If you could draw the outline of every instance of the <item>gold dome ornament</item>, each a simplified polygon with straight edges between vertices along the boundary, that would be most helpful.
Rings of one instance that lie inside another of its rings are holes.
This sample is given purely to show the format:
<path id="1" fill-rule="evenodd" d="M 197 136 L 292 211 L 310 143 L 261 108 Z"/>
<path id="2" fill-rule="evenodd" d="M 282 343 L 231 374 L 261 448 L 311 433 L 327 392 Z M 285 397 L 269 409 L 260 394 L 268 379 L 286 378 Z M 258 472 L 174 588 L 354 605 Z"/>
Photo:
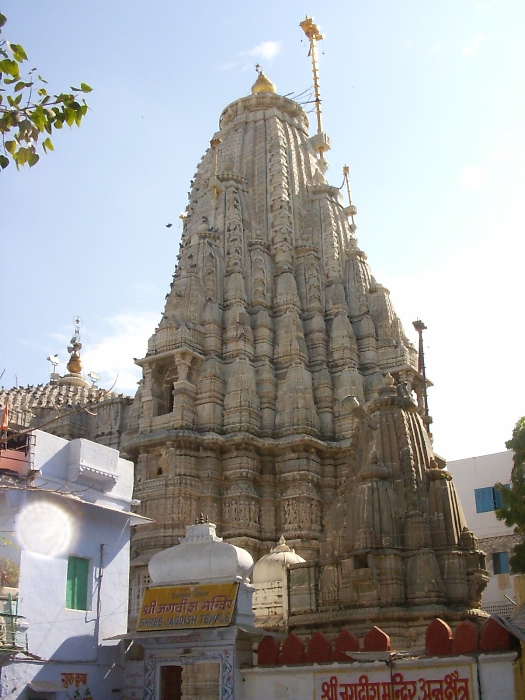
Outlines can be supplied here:
<path id="1" fill-rule="evenodd" d="M 80 357 L 77 351 L 73 351 L 67 364 L 67 368 L 70 373 L 75 374 L 80 374 L 82 369 L 82 365 Z"/>
<path id="2" fill-rule="evenodd" d="M 271 82 L 263 72 L 258 63 L 255 68 L 257 69 L 258 75 L 257 79 L 251 89 L 251 93 L 255 95 L 261 93 L 269 93 L 276 94 L 276 89 L 275 85 Z"/>

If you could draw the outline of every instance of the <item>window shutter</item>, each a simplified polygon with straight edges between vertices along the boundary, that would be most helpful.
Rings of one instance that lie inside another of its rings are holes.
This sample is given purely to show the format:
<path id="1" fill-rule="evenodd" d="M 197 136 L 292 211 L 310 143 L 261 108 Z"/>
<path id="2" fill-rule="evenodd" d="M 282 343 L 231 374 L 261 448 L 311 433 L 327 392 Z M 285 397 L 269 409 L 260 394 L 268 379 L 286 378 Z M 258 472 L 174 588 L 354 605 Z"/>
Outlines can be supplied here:
<path id="1" fill-rule="evenodd" d="M 66 607 L 70 609 L 74 607 L 73 603 L 74 595 L 74 565 L 73 558 L 69 556 L 68 561 L 67 573 L 66 592 Z"/>
<path id="2" fill-rule="evenodd" d="M 494 489 L 491 487 L 486 487 L 484 488 L 475 489 L 476 512 L 480 513 L 485 512 L 494 511 Z"/>
<path id="3" fill-rule="evenodd" d="M 89 563 L 88 559 L 77 557 L 68 557 L 68 563 L 66 589 L 66 607 L 72 609 L 83 610 L 87 610 L 88 577 Z"/>
<path id="4" fill-rule="evenodd" d="M 493 569 L 495 575 L 504 574 L 510 573 L 509 558 L 508 552 L 504 551 L 500 552 L 493 552 Z"/>

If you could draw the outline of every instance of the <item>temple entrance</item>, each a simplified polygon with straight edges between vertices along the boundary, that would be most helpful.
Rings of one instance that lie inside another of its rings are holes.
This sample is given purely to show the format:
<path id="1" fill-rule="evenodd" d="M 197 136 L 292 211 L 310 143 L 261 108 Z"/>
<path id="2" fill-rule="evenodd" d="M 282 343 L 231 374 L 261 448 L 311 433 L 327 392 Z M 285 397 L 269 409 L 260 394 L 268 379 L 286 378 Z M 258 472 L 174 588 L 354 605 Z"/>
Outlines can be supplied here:
<path id="1" fill-rule="evenodd" d="M 159 700 L 182 700 L 182 666 L 169 665 L 169 666 L 161 666 L 160 693 Z"/>
<path id="2" fill-rule="evenodd" d="M 159 700 L 193 700 L 197 698 L 201 700 L 220 700 L 220 665 L 217 661 L 208 663 L 199 663 L 182 666 L 171 665 L 161 666 L 160 693 Z"/>

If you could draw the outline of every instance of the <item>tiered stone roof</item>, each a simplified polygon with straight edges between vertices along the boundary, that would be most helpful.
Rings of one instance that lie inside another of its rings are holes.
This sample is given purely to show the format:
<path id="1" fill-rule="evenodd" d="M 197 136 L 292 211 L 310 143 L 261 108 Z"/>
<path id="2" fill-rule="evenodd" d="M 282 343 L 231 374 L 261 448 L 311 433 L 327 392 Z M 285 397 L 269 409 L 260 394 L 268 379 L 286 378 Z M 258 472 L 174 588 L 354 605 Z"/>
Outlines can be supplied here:
<path id="1" fill-rule="evenodd" d="M 132 399 L 122 394 L 113 393 L 99 387 L 91 386 L 85 381 L 80 384 L 58 380 L 34 386 L 16 387 L 10 389 L 0 388 L 0 407 L 4 407 L 8 401 L 10 431 L 15 432 L 32 428 L 39 428 L 68 439 L 84 437 L 118 449 L 120 445 L 120 434 L 124 431 L 126 414 Z"/>

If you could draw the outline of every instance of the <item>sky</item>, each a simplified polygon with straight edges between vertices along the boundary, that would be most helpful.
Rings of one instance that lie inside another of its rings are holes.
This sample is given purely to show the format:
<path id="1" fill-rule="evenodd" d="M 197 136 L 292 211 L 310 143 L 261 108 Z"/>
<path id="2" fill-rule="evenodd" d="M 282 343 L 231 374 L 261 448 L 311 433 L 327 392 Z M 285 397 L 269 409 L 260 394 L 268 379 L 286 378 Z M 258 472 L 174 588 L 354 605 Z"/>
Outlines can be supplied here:
<path id="1" fill-rule="evenodd" d="M 176 262 L 181 229 L 179 215 L 186 207 L 190 179 L 216 130 L 223 107 L 250 92 L 258 62 L 281 94 L 299 95 L 313 85 L 307 42 L 298 24 L 307 14 L 314 17 L 325 37 L 319 45 L 319 67 L 324 129 L 330 137 L 328 182 L 341 186 L 343 166 L 348 164 L 360 247 L 366 252 L 376 280 L 387 287 L 409 338 L 418 343 L 412 322 L 420 317 L 427 326 L 424 337 L 434 449 L 448 460 L 503 451 L 517 419 L 525 413 L 523 293 L 525 158 L 525 4 L 520 0 L 383 0 L 267 1 L 183 2 L 176 0 L 123 0 L 76 2 L 69 0 L 0 0 L 0 12 L 7 16 L 4 37 L 25 47 L 29 61 L 48 82 L 50 91 L 60 92 L 84 81 L 94 89 L 86 98 L 91 109 L 80 128 L 64 129 L 53 138 L 55 149 L 31 169 L 10 167 L 0 175 L 0 276 L 5 304 L 0 339 L 0 373 L 5 387 L 45 384 L 52 368 L 46 357 L 57 354 L 64 374 L 76 315 L 81 318 L 84 369 L 101 374 L 99 385 L 133 395 L 140 373 L 132 358 L 145 356 L 147 343 L 159 320 Z"/>

